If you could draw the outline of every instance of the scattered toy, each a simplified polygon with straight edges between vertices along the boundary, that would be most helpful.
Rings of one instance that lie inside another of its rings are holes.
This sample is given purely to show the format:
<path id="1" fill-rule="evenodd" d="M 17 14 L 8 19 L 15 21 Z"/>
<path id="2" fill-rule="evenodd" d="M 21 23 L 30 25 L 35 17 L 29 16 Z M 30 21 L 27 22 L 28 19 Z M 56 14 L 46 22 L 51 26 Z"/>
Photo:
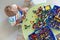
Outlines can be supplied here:
<path id="1" fill-rule="evenodd" d="M 24 25 L 25 29 L 29 28 L 31 26 L 29 25 Z"/>
<path id="2" fill-rule="evenodd" d="M 57 39 L 58 40 L 60 40 L 60 34 L 56 35 Z"/>
<path id="3" fill-rule="evenodd" d="M 50 7 L 52 6 L 48 5 L 43 7 L 46 9 L 44 10 L 48 11 L 52 8 Z"/>

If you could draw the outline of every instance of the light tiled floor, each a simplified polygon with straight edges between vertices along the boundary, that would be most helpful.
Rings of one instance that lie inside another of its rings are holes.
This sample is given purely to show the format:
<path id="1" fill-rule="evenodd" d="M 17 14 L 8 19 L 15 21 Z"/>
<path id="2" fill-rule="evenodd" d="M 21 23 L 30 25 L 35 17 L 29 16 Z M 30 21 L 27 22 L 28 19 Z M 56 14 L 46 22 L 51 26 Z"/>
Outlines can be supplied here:
<path id="1" fill-rule="evenodd" d="M 24 38 L 21 27 L 19 25 L 18 29 L 17 40 L 24 40 Z"/>

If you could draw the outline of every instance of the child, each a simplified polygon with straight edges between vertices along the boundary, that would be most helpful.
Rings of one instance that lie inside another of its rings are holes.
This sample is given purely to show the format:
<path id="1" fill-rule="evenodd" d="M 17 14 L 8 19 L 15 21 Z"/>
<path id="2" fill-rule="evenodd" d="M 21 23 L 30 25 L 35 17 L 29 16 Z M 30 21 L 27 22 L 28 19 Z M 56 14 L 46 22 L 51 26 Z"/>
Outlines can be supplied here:
<path id="1" fill-rule="evenodd" d="M 13 5 L 9 5 L 5 7 L 5 12 L 6 14 L 9 18 L 9 24 L 10 22 L 12 26 L 21 25 L 21 24 L 25 18 L 26 14 L 26 11 L 20 7 L 14 4 Z"/>

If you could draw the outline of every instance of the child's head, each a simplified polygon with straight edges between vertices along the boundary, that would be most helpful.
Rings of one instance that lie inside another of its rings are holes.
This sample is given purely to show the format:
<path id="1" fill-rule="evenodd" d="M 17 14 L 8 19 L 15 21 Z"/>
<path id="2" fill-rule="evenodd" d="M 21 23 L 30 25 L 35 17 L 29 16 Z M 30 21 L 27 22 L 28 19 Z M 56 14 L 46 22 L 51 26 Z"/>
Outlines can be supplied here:
<path id="1" fill-rule="evenodd" d="M 8 17 L 10 17 L 15 16 L 18 12 L 17 6 L 15 4 L 13 5 L 9 5 L 5 7 L 5 12 Z"/>

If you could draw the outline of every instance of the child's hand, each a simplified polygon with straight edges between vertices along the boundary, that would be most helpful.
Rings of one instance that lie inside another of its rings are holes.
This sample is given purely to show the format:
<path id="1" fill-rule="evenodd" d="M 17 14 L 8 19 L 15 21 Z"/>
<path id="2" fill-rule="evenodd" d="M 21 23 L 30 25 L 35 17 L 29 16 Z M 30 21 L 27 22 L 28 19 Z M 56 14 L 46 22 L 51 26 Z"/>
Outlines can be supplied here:
<path id="1" fill-rule="evenodd" d="M 22 10 L 25 15 L 27 11 L 19 6 L 17 8 L 18 10 Z"/>

